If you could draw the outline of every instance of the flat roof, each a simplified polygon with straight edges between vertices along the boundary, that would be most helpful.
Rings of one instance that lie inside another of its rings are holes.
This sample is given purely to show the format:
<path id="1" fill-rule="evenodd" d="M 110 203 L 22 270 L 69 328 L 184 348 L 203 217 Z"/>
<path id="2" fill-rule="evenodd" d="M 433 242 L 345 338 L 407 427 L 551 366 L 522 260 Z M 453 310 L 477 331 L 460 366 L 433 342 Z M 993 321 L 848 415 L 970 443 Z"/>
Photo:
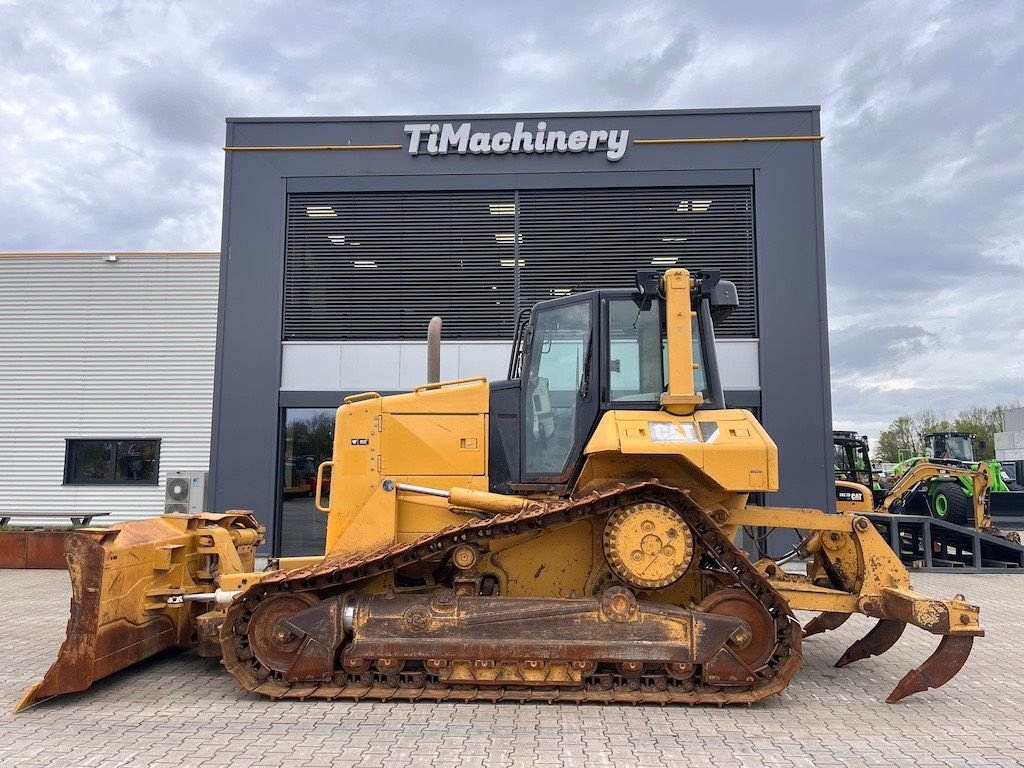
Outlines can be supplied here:
<path id="1" fill-rule="evenodd" d="M 122 251 L 111 250 L 107 251 L 57 251 L 13 252 L 0 252 L 0 258 L 9 257 L 78 257 L 99 257 L 113 255 L 120 257 L 125 256 L 155 257 L 168 256 L 215 257 L 220 257 L 220 252 L 207 251 L 201 252 L 148 251 Z"/>
<path id="2" fill-rule="evenodd" d="M 602 117 L 743 114 L 794 112 L 820 112 L 820 105 L 747 107 L 671 110 L 635 110 L 544 112 L 482 113 L 397 114 L 392 115 L 275 117 L 226 117 L 226 123 L 303 123 L 326 122 L 362 122 L 408 120 L 453 120 L 517 118 Z"/>

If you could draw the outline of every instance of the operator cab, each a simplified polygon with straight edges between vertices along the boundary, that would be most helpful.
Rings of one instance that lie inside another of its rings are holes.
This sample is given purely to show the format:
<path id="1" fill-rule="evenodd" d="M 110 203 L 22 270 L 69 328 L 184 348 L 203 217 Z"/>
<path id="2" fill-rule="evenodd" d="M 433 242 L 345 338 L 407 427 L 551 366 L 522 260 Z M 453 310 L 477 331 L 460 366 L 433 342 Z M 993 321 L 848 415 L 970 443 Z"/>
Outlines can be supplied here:
<path id="1" fill-rule="evenodd" d="M 659 292 L 663 273 L 647 269 L 638 273 L 635 289 L 594 290 L 538 303 L 516 329 L 509 369 L 509 380 L 491 384 L 489 473 L 491 490 L 503 493 L 566 493 L 582 468 L 584 448 L 605 411 L 630 409 L 660 411 L 669 379 L 664 295 Z M 739 305 L 734 284 L 721 280 L 718 272 L 692 272 L 691 306 L 695 312 L 691 327 L 694 392 L 702 397 L 701 408 L 725 408 L 715 352 L 713 325 Z"/>
<path id="2" fill-rule="evenodd" d="M 871 493 L 872 507 L 877 506 L 887 493 L 876 480 L 870 460 L 868 439 L 866 435 L 858 435 L 855 431 L 843 430 L 833 430 L 834 460 L 835 480 L 856 483 L 867 488 Z M 837 502 L 862 502 L 863 492 L 836 483 L 835 491 Z"/>
<path id="3" fill-rule="evenodd" d="M 841 430 L 833 430 L 834 456 L 834 470 L 836 479 L 859 483 L 872 488 L 874 479 L 869 457 L 867 436 L 858 436 L 856 432 Z"/>
<path id="4" fill-rule="evenodd" d="M 974 451 L 974 441 L 976 436 L 972 433 L 960 432 L 935 432 L 923 435 L 925 450 L 925 457 L 929 459 L 953 461 L 965 463 L 971 463 L 975 462 Z"/>

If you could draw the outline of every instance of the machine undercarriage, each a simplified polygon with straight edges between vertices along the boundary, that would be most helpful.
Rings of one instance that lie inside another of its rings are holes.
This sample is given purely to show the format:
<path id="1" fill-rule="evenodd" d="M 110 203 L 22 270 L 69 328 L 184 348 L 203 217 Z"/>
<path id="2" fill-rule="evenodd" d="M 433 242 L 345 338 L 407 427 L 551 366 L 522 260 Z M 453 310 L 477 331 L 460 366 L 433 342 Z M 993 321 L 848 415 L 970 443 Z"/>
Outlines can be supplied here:
<path id="1" fill-rule="evenodd" d="M 246 689 L 276 698 L 522 699 L 702 703 L 751 703 L 784 689 L 799 667 L 801 631 L 782 596 L 687 495 L 657 484 L 644 484 L 568 502 L 530 505 L 519 513 L 472 520 L 464 525 L 365 557 L 325 561 L 315 567 L 268 578 L 246 592 L 228 610 L 221 633 L 226 667 Z M 538 538 L 557 531 L 577 539 L 580 551 L 591 551 L 617 524 L 619 537 L 637 546 L 614 554 L 631 564 L 614 570 L 603 562 L 582 568 L 567 568 L 555 578 L 557 594 L 543 598 L 502 595 L 503 576 L 490 565 L 511 548 L 530 548 Z M 692 571 L 683 584 L 659 591 L 646 580 L 650 572 Z"/>

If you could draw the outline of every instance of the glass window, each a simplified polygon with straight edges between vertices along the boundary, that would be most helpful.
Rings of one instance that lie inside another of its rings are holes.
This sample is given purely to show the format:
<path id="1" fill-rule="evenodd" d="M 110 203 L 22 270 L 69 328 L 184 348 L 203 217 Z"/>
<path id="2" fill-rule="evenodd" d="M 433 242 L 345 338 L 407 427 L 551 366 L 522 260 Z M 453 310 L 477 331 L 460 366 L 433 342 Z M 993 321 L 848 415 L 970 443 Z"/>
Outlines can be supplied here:
<path id="1" fill-rule="evenodd" d="M 699 326 L 697 317 L 693 317 L 691 326 L 692 354 L 693 362 L 696 366 L 693 373 L 694 381 L 694 392 L 703 396 L 706 403 L 711 399 L 706 376 L 706 364 L 702 342 L 699 330 Z"/>
<path id="2" fill-rule="evenodd" d="M 576 437 L 576 422 L 579 394 L 589 362 L 591 335 L 591 303 L 587 301 L 543 310 L 537 313 L 531 342 L 530 367 L 525 380 L 524 437 L 523 447 L 525 472 L 532 475 L 557 476 L 565 471 Z"/>
<path id="3" fill-rule="evenodd" d="M 658 404 L 666 386 L 666 372 L 669 366 L 661 303 L 653 301 L 641 307 L 633 299 L 617 299 L 608 301 L 609 333 L 609 402 Z M 691 329 L 692 357 L 696 366 L 694 370 L 694 391 L 709 399 L 705 362 L 697 318 L 693 317 Z"/>
<path id="4" fill-rule="evenodd" d="M 609 333 L 609 400 L 623 402 L 657 402 L 665 388 L 664 377 L 665 353 L 664 336 L 660 302 L 651 301 L 644 305 L 639 305 L 631 299 L 617 299 L 608 301 Z"/>
<path id="5" fill-rule="evenodd" d="M 280 539 L 282 556 L 298 556 L 323 553 L 326 536 L 327 515 L 315 510 L 314 499 L 317 471 L 320 463 L 332 459 L 336 409 L 317 409 L 289 408 L 284 411 L 284 447 L 280 474 L 283 500 Z M 322 505 L 326 506 L 330 488 L 330 472 L 325 472 Z"/>
<path id="6" fill-rule="evenodd" d="M 870 487 L 873 483 L 867 449 L 863 444 L 851 442 L 834 442 L 834 467 L 837 478 L 848 481 L 860 483 Z"/>
<path id="7" fill-rule="evenodd" d="M 957 435 L 949 435 L 936 438 L 935 458 L 948 459 L 952 459 L 964 461 L 974 461 L 972 441 L 965 436 Z"/>
<path id="8" fill-rule="evenodd" d="M 848 459 L 848 455 L 845 443 L 834 443 L 834 469 L 839 477 L 843 479 L 848 479 L 848 475 L 851 469 Z"/>
<path id="9" fill-rule="evenodd" d="M 65 485 L 91 484 L 133 484 L 156 485 L 159 480 L 159 459 L 160 439 L 66 439 Z"/>

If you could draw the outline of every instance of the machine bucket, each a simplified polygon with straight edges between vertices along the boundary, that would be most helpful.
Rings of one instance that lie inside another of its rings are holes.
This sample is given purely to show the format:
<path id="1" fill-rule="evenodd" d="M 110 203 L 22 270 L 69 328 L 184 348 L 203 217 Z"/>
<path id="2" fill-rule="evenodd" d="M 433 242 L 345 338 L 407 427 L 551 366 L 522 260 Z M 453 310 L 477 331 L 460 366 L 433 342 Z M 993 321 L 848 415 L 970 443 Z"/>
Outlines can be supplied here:
<path id="1" fill-rule="evenodd" d="M 1011 522 L 1005 518 L 1019 518 L 1024 522 L 1024 491 L 1010 491 L 1008 492 L 990 492 L 988 497 L 989 501 L 989 514 L 993 517 L 1002 517 L 1006 523 Z"/>
<path id="2" fill-rule="evenodd" d="M 942 686 L 956 675 L 964 665 L 971 652 L 974 636 L 956 636 L 948 635 L 943 638 L 935 652 L 919 667 L 908 673 L 900 682 L 885 701 L 890 704 L 895 703 L 910 695 Z"/>

